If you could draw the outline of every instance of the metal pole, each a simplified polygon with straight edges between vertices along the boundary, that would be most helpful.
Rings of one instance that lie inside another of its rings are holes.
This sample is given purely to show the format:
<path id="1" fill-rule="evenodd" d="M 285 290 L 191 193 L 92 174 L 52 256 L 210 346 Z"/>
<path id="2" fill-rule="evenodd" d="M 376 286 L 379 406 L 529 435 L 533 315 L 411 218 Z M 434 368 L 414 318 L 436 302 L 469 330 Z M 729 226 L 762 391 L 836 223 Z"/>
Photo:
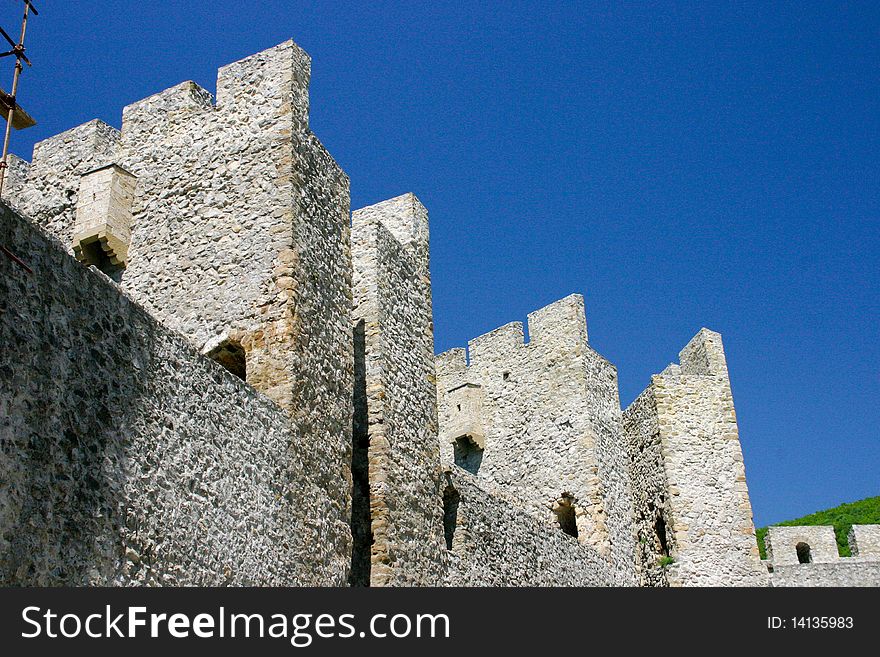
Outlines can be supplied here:
<path id="1" fill-rule="evenodd" d="M 7 122 L 5 132 L 2 155 L 2 160 L 0 160 L 0 197 L 2 197 L 2 192 L 5 181 L 6 173 L 8 166 L 7 160 L 9 143 L 16 103 L 16 97 L 20 75 L 23 69 L 19 52 L 22 50 L 26 32 L 28 14 L 30 7 L 30 3 L 26 1 L 25 4 L 20 37 L 17 49 L 13 80 L 10 105 L 7 116 Z"/>

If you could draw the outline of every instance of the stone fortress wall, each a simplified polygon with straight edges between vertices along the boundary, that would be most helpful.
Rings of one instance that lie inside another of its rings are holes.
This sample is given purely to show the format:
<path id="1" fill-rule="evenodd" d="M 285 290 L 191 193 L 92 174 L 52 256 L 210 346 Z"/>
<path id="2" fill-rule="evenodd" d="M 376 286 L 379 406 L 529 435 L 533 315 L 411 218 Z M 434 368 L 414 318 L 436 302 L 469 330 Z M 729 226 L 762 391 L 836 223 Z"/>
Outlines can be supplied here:
<path id="1" fill-rule="evenodd" d="M 759 561 L 721 336 L 704 329 L 628 409 L 619 407 L 616 367 L 590 348 L 582 296 L 571 295 L 528 316 L 529 342 L 520 323 L 510 324 L 434 358 L 427 209 L 408 193 L 350 214 L 348 178 L 308 128 L 309 57 L 291 41 L 219 69 L 216 100 L 189 81 L 124 108 L 121 132 L 97 119 L 39 143 L 30 162 L 11 160 L 1 215 L 0 335 L 6 347 L 0 362 L 0 585 L 92 584 L 588 586 L 786 584 L 793 582 L 876 582 L 877 527 L 855 528 L 851 560 L 819 558 L 808 564 Z"/>
<path id="2" fill-rule="evenodd" d="M 634 518 L 638 537 L 638 555 L 645 583 L 695 583 L 709 585 L 765 585 L 768 572 L 760 563 L 725 355 L 720 335 L 704 328 L 680 352 L 680 363 L 670 365 L 660 374 L 652 377 L 650 385 L 623 413 L 626 439 L 630 455 L 631 475 L 637 493 Z"/>
<path id="3" fill-rule="evenodd" d="M 772 585 L 777 586 L 880 586 L 880 525 L 853 525 L 847 538 L 852 557 L 840 557 L 833 526 L 784 526 L 770 527 L 765 538 L 767 553 L 767 564 Z"/>
<path id="4" fill-rule="evenodd" d="M 522 323 L 509 324 L 469 342 L 468 350 L 456 349 L 437 356 L 437 383 L 440 418 L 440 444 L 443 457 L 474 474 L 484 487 L 525 503 L 535 515 L 613 560 L 617 567 L 634 579 L 633 542 L 630 519 L 632 506 L 617 389 L 617 369 L 588 345 L 583 297 L 575 294 L 528 315 L 530 341 L 524 344 Z"/>
<path id="5" fill-rule="evenodd" d="M 0 582 L 4 585 L 219 585 L 345 584 L 348 570 L 350 538 L 347 507 L 325 483 L 338 475 L 338 465 L 316 450 L 278 405 L 196 350 L 184 337 L 162 325 L 99 270 L 85 267 L 67 254 L 63 245 L 28 220 L 0 204 L 0 229 L 4 246 L 25 265 L 0 253 L 0 338 L 5 346 L 0 362 Z"/>

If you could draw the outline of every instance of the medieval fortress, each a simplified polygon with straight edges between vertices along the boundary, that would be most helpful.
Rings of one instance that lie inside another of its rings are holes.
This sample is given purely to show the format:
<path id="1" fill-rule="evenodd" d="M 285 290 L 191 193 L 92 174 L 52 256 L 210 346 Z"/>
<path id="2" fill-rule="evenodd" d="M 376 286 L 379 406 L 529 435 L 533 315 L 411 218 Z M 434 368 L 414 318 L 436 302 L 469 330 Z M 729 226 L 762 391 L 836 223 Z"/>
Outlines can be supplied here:
<path id="1" fill-rule="evenodd" d="M 410 193 L 350 213 L 349 179 L 308 127 L 310 57 L 290 41 L 219 69 L 216 97 L 189 81 L 124 108 L 121 132 L 97 119 L 37 144 L 30 163 L 15 158 L 8 169 L 0 223 L 0 585 L 372 585 L 505 586 L 880 585 L 880 525 L 853 527 L 852 557 L 839 558 L 832 527 L 771 527 L 767 562 L 759 556 L 721 335 L 702 328 L 626 410 L 620 408 L 616 367 L 590 346 L 582 296 L 572 295 L 528 315 L 528 343 L 521 322 L 512 323 L 434 357 L 427 209 Z"/>

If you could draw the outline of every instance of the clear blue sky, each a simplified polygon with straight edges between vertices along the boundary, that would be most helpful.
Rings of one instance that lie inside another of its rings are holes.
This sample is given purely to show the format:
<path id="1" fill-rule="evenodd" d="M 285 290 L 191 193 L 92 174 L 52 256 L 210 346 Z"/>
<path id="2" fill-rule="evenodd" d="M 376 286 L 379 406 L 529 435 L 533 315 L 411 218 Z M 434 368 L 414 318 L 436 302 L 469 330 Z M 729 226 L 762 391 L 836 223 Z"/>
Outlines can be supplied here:
<path id="1" fill-rule="evenodd" d="M 798 2 L 590 3 L 473 3 L 143 1 L 65 2 L 42 0 L 30 28 L 29 51 L 36 65 L 25 73 L 20 100 L 41 124 L 14 136 L 14 151 L 29 159 L 32 143 L 96 117 L 119 126 L 122 106 L 189 78 L 214 91 L 216 68 L 291 37 L 312 55 L 312 128 L 350 176 L 354 209 L 411 190 L 422 199 L 432 216 L 432 259 L 437 350 L 445 350 L 575 291 L 585 295 L 592 344 L 619 367 L 621 400 L 628 404 L 702 325 L 721 332 L 725 339 L 756 521 L 760 525 L 880 493 L 878 265 L 880 197 L 880 4 Z M 18 20 L 19 0 L 0 0 L 0 22 L 11 33 Z M 8 91 L 11 73 L 6 59 L 2 84 Z"/>

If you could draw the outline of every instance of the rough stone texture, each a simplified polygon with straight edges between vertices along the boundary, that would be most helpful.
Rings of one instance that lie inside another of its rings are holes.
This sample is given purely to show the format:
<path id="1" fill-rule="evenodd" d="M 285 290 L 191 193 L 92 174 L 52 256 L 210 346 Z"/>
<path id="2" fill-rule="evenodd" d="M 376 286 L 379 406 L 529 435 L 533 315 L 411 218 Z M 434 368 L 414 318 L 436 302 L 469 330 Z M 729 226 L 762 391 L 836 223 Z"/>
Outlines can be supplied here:
<path id="1" fill-rule="evenodd" d="M 81 176 L 93 170 L 116 161 L 120 143 L 120 134 L 118 130 L 96 119 L 38 143 L 34 146 L 32 160 L 28 163 L 18 158 L 13 158 L 8 179 L 8 185 L 4 187 L 4 200 L 18 208 L 62 242 L 71 253 L 77 203 Z"/>
<path id="2" fill-rule="evenodd" d="M 563 503 L 574 503 L 578 540 L 613 560 L 616 568 L 634 578 L 634 542 L 630 518 L 632 510 L 617 388 L 616 368 L 589 347 L 582 296 L 573 295 L 528 315 L 530 341 L 524 344 L 522 323 L 509 324 L 469 342 L 468 351 L 458 348 L 437 356 L 437 367 L 441 452 L 445 463 L 455 462 L 455 441 L 461 438 L 462 425 L 479 426 L 485 434 L 485 444 L 476 476 L 486 488 L 502 490 L 507 497 L 518 499 L 546 523 L 559 525 L 555 513 Z M 461 404 L 465 384 L 472 386 L 466 394 L 479 397 L 479 402 Z"/>
<path id="3" fill-rule="evenodd" d="M 799 564 L 797 547 L 800 543 L 809 547 L 809 558 L 811 563 L 830 563 L 837 562 L 840 557 L 833 526 L 774 526 L 769 528 L 765 540 L 768 561 L 774 565 Z"/>
<path id="4" fill-rule="evenodd" d="M 630 472 L 634 505 L 634 523 L 637 534 L 637 555 L 641 584 L 649 586 L 667 586 L 666 567 L 662 559 L 671 556 L 673 547 L 669 529 L 673 526 L 670 516 L 668 503 L 669 487 L 664 467 L 663 452 L 664 448 L 659 428 L 654 387 L 650 385 L 623 413 L 623 424 L 630 451 Z"/>
<path id="5" fill-rule="evenodd" d="M 624 412 L 624 425 L 630 456 L 630 470 L 636 502 L 635 512 L 644 584 L 667 583 L 671 585 L 767 585 L 767 571 L 761 564 L 757 547 L 734 408 L 721 336 L 703 328 L 680 353 L 680 365 L 668 367 L 663 374 L 653 376 L 650 387 Z M 663 565 L 664 551 L 675 562 Z"/>
<path id="6" fill-rule="evenodd" d="M 351 274 L 348 178 L 308 128 L 309 56 L 291 41 L 219 69 L 216 106 L 208 92 L 188 81 L 124 108 L 122 133 L 96 120 L 37 144 L 26 179 L 7 193 L 12 202 L 69 247 L 72 241 L 81 176 L 100 166 L 116 163 L 138 177 L 132 208 L 131 243 L 121 282 L 123 289 L 165 325 L 181 333 L 206 354 L 225 341 L 245 350 L 247 381 L 291 413 L 298 435 L 332 467 L 323 483 L 345 515 L 349 510 L 353 362 L 351 332 Z"/>
<path id="7" fill-rule="evenodd" d="M 293 428 L 285 412 L 161 325 L 101 273 L 83 266 L 31 223 L 0 204 L 0 230 L 4 245 L 32 271 L 0 253 L 0 451 L 0 585 L 247 585 L 344 584 L 348 574 L 350 546 L 347 506 L 338 488 L 328 488 L 325 482 L 339 477 L 338 467 Z"/>
<path id="8" fill-rule="evenodd" d="M 122 278 L 123 288 L 165 324 L 183 333 L 199 348 L 220 337 L 240 342 L 248 354 L 249 382 L 290 411 L 327 403 L 327 397 L 302 405 L 310 391 L 301 385 L 303 372 L 324 373 L 329 391 L 350 387 L 350 327 L 344 317 L 350 305 L 349 205 L 347 177 L 308 128 L 309 56 L 290 41 L 219 69 L 216 106 L 207 91 L 188 81 L 124 108 L 122 133 L 97 120 L 36 144 L 26 180 L 8 189 L 8 199 L 66 244 L 72 241 L 81 175 L 101 166 L 116 162 L 139 178 L 133 205 L 129 262 Z M 351 423 L 348 409 L 337 408 L 297 419 L 338 436 Z"/>
<path id="9" fill-rule="evenodd" d="M 446 473 L 447 492 L 456 491 L 456 505 L 448 517 L 452 545 L 448 553 L 448 586 L 627 586 L 633 583 L 627 572 L 613 569 L 608 561 L 591 547 L 559 531 L 548 531 L 545 523 L 535 517 L 520 506 L 482 489 L 480 479 L 453 465 Z"/>
<path id="10" fill-rule="evenodd" d="M 826 558 L 816 542 L 813 563 L 797 564 L 777 532 L 777 563 L 759 561 L 721 336 L 704 329 L 624 413 L 620 411 L 615 367 L 589 347 L 582 297 L 573 295 L 529 315 L 529 344 L 520 323 L 507 325 L 468 344 L 434 358 L 427 211 L 411 193 L 359 210 L 349 223 L 349 180 L 308 128 L 309 57 L 290 41 L 219 70 L 216 101 L 195 83 L 186 82 L 124 108 L 122 132 L 96 120 L 37 144 L 30 164 L 14 156 L 9 159 L 4 199 L 61 242 L 53 242 L 24 218 L 0 206 L 0 340 L 0 584 L 630 585 L 746 584 L 773 585 L 880 584 L 878 527 L 853 527 L 851 559 Z M 64 253 L 65 249 L 110 274 L 119 285 Z"/>
<path id="11" fill-rule="evenodd" d="M 768 558 L 765 562 L 769 572 L 772 586 L 836 586 L 853 587 L 880 586 L 880 525 L 853 525 L 847 538 L 853 557 L 840 557 L 833 526 L 774 526 L 769 528 L 765 540 Z M 800 559 L 809 559 L 805 563 Z"/>
<path id="12" fill-rule="evenodd" d="M 391 585 L 438 584 L 442 575 L 443 537 L 442 531 L 441 482 L 434 375 L 431 293 L 428 263 L 428 213 L 415 196 L 408 194 L 354 212 L 352 219 L 352 251 L 354 266 L 354 308 L 356 365 L 354 445 L 355 512 L 353 523 L 355 550 L 353 557 L 353 584 Z"/>
<path id="13" fill-rule="evenodd" d="M 868 558 L 880 560 L 880 525 L 873 524 L 871 525 L 853 525 L 848 535 L 848 541 L 851 551 L 852 556 Z"/>
<path id="14" fill-rule="evenodd" d="M 880 560 L 874 561 L 867 561 L 855 558 L 842 558 L 835 563 L 791 564 L 776 566 L 770 576 L 771 585 L 775 587 L 880 587 Z"/>

